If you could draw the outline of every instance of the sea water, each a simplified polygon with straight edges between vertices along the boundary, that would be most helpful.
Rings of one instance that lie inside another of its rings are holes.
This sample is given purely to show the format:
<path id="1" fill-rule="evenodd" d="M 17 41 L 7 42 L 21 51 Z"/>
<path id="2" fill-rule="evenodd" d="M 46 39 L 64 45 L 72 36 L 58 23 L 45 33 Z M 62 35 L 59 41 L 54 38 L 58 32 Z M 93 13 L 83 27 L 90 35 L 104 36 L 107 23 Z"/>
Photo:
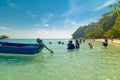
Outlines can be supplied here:
<path id="1" fill-rule="evenodd" d="M 34 55 L 30 55 L 12 54 L 0 54 L 0 80 L 120 80 L 120 45 L 117 45 L 109 44 L 107 49 L 102 46 L 101 42 L 95 42 L 90 40 L 86 40 L 86 42 L 80 44 L 80 49 L 71 50 L 67 50 L 67 47 L 68 39 L 45 39 L 44 42 L 47 46 L 49 48 L 53 50 L 54 52 L 54 54 L 50 54 L 50 52 L 48 50 L 44 49 L 39 53 Z M 34 39 L 12 39 L 14 40 L 10 40 L 10 42 L 14 42 L 31 43 L 36 43 L 36 40 Z M 93 46 L 93 49 L 90 49 L 88 45 L 89 41 Z M 59 41 L 64 42 L 64 44 L 58 44 Z M 49 42 L 52 42 L 50 45 Z"/>

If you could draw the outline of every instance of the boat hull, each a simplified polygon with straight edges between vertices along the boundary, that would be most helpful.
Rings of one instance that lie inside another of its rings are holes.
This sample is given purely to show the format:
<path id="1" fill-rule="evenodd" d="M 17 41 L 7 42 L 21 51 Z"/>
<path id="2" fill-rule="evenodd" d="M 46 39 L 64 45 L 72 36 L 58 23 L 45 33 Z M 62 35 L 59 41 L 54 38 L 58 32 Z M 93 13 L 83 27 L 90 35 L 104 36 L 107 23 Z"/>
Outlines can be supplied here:
<path id="1" fill-rule="evenodd" d="M 0 53 L 4 53 L 8 54 L 6 53 L 19 54 L 35 54 L 40 52 L 42 50 L 39 49 L 39 45 L 37 44 L 30 44 L 16 43 L 12 43 L 4 42 L 0 42 Z"/>

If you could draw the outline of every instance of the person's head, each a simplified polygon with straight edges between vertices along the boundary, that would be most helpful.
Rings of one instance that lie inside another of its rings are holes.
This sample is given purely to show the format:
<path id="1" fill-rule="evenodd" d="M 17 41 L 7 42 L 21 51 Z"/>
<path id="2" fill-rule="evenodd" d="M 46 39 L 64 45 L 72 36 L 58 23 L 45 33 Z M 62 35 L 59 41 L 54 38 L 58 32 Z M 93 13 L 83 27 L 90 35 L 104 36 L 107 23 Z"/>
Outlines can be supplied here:
<path id="1" fill-rule="evenodd" d="M 61 41 L 59 41 L 58 44 L 61 44 Z"/>
<path id="2" fill-rule="evenodd" d="M 89 42 L 88 45 L 91 45 Z"/>
<path id="3" fill-rule="evenodd" d="M 43 42 L 39 37 L 36 41 L 39 43 Z"/>
<path id="4" fill-rule="evenodd" d="M 78 40 L 76 40 L 76 43 L 78 43 Z"/>
<path id="5" fill-rule="evenodd" d="M 72 40 L 70 42 L 72 45 Z"/>

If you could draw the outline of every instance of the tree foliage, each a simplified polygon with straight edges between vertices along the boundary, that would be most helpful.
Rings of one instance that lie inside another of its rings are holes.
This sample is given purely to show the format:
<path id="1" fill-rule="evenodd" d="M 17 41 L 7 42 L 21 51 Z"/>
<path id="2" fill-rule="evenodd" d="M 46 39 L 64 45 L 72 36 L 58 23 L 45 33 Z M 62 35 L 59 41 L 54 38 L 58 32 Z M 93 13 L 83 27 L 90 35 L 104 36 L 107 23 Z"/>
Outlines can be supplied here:
<path id="1" fill-rule="evenodd" d="M 114 25 L 111 30 L 111 34 L 115 37 L 118 38 L 116 37 L 120 37 L 120 15 L 119 15 L 116 20 Z"/>
<path id="2" fill-rule="evenodd" d="M 99 22 L 89 24 L 85 26 L 81 26 L 74 32 L 72 36 L 74 37 L 72 38 L 77 38 L 84 37 L 89 38 L 93 37 L 96 38 L 109 37 L 113 36 L 113 37 L 117 38 L 119 37 L 120 39 L 120 0 L 118 2 L 118 3 L 110 5 L 108 6 L 111 8 L 113 8 L 113 10 L 107 13 L 103 14 L 102 18 L 98 21 Z"/>
<path id="3" fill-rule="evenodd" d="M 118 0 L 118 3 L 109 5 L 110 8 L 113 8 L 113 10 L 111 11 L 113 15 L 120 15 L 120 0 Z"/>
<path id="4" fill-rule="evenodd" d="M 72 36 L 74 37 L 72 38 L 82 38 L 80 37 L 92 38 L 90 37 L 100 38 L 105 36 L 109 34 L 107 33 L 106 32 L 110 30 L 114 24 L 116 19 L 116 16 L 112 15 L 111 15 L 110 11 L 109 13 L 104 14 L 100 20 L 98 22 L 89 24 L 85 26 L 81 26 L 74 32 Z"/>

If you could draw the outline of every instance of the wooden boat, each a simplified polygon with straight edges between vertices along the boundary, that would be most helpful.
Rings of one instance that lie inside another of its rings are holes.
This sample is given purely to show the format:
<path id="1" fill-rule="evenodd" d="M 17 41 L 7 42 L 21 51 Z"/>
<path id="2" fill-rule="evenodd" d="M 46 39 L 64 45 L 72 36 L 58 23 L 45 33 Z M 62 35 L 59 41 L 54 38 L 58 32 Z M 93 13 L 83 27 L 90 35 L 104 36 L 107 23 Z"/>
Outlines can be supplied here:
<path id="1" fill-rule="evenodd" d="M 39 48 L 39 44 L 30 44 L 22 43 L 18 43 L 4 42 L 0 42 L 0 53 L 6 53 L 19 54 L 35 54 L 40 52 L 42 50 L 40 49 Z"/>

